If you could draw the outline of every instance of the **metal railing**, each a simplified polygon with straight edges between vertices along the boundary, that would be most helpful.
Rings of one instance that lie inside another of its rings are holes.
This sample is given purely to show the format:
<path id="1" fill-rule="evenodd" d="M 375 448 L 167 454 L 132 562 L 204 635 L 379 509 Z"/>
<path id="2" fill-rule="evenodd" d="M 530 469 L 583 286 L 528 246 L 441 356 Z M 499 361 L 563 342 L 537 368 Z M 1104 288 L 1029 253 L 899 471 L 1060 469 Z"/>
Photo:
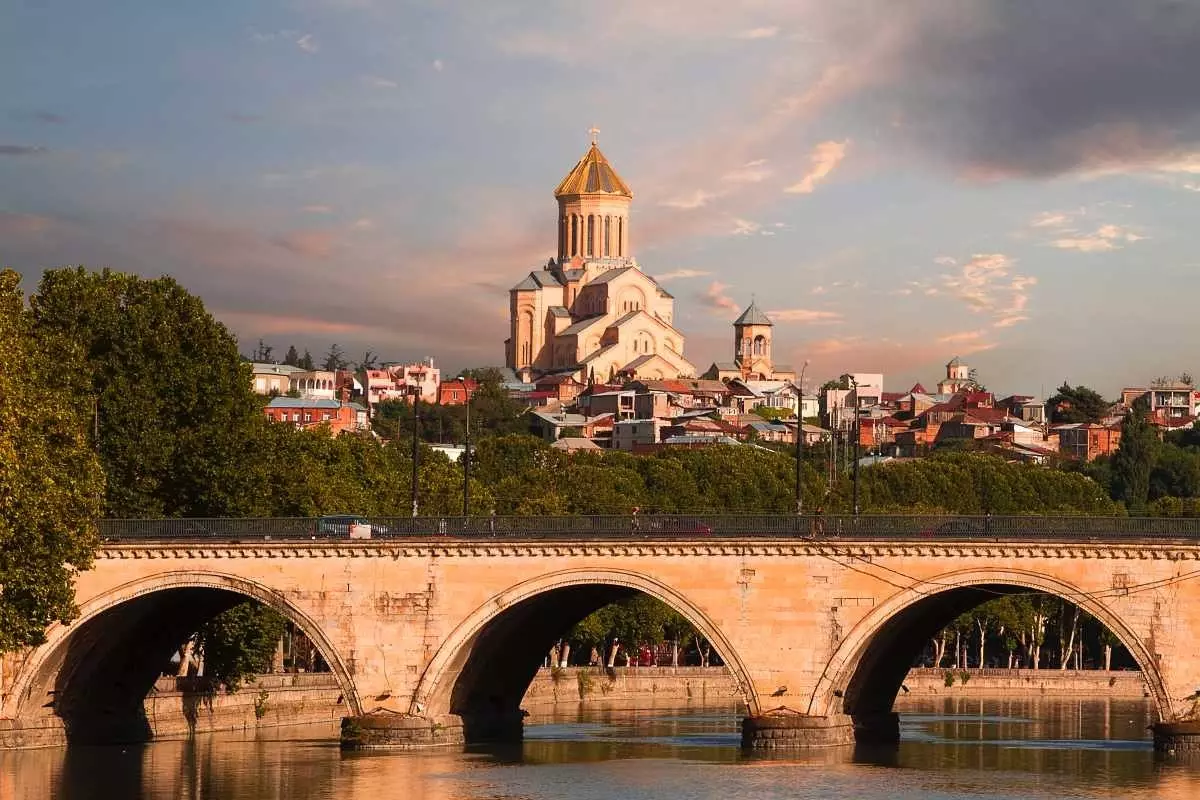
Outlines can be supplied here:
<path id="1" fill-rule="evenodd" d="M 632 516 L 511 516 L 373 517 L 368 520 L 371 540 L 426 540 L 431 537 L 470 539 L 496 538 L 530 540 L 764 538 L 796 539 L 802 538 L 874 541 L 883 540 L 1030 541 L 1043 540 L 1087 541 L 1180 540 L 1200 543 L 1200 518 L 1158 517 L 1037 516 L 775 515 L 642 515 Z M 135 541 L 163 541 L 268 543 L 274 541 L 326 540 L 352 540 L 348 525 L 325 518 L 174 518 L 170 519 L 111 519 L 100 522 L 100 534 L 106 542 Z M 367 533 L 365 524 L 354 532 L 360 537 Z"/>

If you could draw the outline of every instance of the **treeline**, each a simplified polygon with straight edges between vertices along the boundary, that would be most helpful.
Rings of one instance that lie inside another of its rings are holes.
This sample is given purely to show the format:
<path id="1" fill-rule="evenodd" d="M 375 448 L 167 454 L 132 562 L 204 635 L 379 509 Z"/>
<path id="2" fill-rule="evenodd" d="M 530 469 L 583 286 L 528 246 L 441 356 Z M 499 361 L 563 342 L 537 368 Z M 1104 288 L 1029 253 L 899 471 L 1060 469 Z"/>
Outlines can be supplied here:
<path id="1" fill-rule="evenodd" d="M 936 634 L 915 666 L 964 669 L 970 667 L 1088 669 L 1137 668 L 1137 664 L 1112 632 L 1073 603 L 1053 595 L 1037 593 L 1025 593 L 1000 596 L 964 613 Z"/>

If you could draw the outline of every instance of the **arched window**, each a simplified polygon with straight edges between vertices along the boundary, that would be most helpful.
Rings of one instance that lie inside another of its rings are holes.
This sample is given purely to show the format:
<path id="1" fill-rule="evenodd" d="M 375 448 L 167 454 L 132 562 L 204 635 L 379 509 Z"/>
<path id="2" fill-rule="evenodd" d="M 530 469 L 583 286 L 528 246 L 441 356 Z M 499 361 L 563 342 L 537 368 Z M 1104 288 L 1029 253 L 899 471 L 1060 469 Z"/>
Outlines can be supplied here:
<path id="1" fill-rule="evenodd" d="M 608 216 L 604 216 L 604 223 L 603 256 L 612 256 L 611 229 L 612 218 Z"/>
<path id="2" fill-rule="evenodd" d="M 588 215 L 587 220 L 586 256 L 590 257 L 594 256 L 595 234 L 595 215 Z"/>
<path id="3" fill-rule="evenodd" d="M 617 255 L 624 258 L 624 217 L 618 217 L 617 226 Z"/>

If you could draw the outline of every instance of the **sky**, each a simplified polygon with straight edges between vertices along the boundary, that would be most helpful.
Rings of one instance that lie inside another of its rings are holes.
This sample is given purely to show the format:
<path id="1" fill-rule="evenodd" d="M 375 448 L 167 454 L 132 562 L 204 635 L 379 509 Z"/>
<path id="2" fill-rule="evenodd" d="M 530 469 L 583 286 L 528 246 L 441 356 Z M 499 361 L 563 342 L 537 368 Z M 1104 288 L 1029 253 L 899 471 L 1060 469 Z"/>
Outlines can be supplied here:
<path id="1" fill-rule="evenodd" d="M 687 336 L 685 355 L 700 368 L 731 355 L 733 317 L 752 300 L 775 318 L 775 360 L 807 366 L 808 385 L 845 372 L 882 372 L 888 391 L 935 383 L 954 355 L 968 361 L 993 392 L 1046 395 L 1065 380 L 1114 396 L 1121 387 L 1200 368 L 1193 355 L 1200 273 L 1200 3 L 1193 0 L 905 0 L 608 0 L 601 2 L 394 0 L 213 0 L 197 4 L 73 0 L 0 0 L 0 263 L 22 271 L 31 290 L 43 269 L 72 263 L 174 277 L 204 300 L 250 352 L 261 337 L 281 354 L 291 343 L 320 357 L 336 341 L 352 359 L 369 349 L 388 361 L 434 356 L 445 371 L 503 362 L 509 289 L 555 253 L 554 187 L 586 150 L 593 125 L 603 151 L 634 192 L 630 245 L 641 266 L 676 296 L 676 324 Z"/>

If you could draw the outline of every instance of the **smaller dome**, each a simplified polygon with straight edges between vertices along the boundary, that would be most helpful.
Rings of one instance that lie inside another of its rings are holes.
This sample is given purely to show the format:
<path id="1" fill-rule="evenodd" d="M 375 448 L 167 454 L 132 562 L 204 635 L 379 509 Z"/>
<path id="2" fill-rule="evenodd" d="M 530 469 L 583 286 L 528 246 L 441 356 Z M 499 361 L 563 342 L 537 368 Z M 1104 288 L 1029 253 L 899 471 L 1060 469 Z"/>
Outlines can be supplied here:
<path id="1" fill-rule="evenodd" d="M 589 149 L 567 176 L 562 181 L 555 191 L 555 196 L 590 194 L 608 194 L 632 198 L 631 190 L 615 171 L 594 141 Z"/>

